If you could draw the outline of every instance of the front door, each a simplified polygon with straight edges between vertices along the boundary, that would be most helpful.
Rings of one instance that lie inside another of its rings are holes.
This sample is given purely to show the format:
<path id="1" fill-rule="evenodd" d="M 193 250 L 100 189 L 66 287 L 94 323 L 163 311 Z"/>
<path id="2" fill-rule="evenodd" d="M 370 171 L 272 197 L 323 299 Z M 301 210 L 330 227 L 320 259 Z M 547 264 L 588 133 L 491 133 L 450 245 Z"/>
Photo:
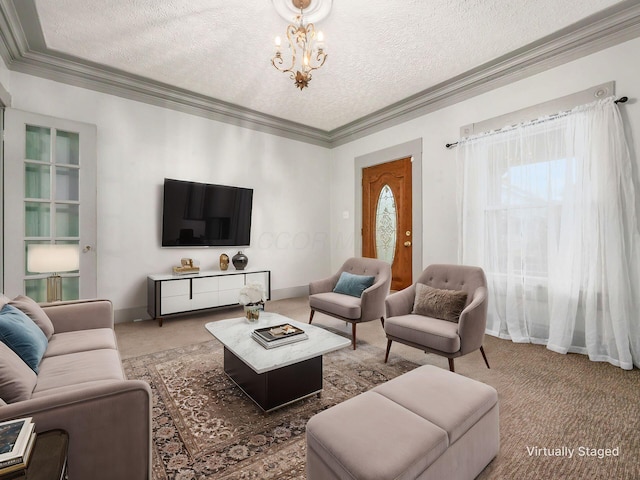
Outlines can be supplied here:
<path id="1" fill-rule="evenodd" d="M 364 257 L 377 258 L 388 262 L 392 267 L 392 290 L 399 290 L 412 285 L 412 174 L 411 157 L 372 166 L 363 169 L 363 209 L 362 252 Z"/>
<path id="2" fill-rule="evenodd" d="M 62 299 L 94 298 L 97 293 L 96 256 L 96 126 L 12 109 L 5 110 L 4 158 L 5 162 L 4 215 L 4 289 L 8 296 L 24 294 L 40 302 L 46 301 L 47 276 L 59 272 L 62 278 Z M 30 272 L 28 252 L 33 250 L 28 246 L 37 244 L 54 245 L 68 245 L 79 259 L 78 270 L 55 272 Z"/>

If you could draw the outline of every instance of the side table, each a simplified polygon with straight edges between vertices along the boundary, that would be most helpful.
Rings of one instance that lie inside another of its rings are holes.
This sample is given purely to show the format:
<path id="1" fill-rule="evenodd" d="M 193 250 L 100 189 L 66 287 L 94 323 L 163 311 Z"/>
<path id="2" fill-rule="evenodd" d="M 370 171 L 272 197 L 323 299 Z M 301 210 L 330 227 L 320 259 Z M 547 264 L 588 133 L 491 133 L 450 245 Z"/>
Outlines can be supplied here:
<path id="1" fill-rule="evenodd" d="M 27 469 L 0 476 L 0 480 L 68 480 L 67 469 L 68 434 L 62 430 L 52 430 L 37 434 L 35 445 Z"/>

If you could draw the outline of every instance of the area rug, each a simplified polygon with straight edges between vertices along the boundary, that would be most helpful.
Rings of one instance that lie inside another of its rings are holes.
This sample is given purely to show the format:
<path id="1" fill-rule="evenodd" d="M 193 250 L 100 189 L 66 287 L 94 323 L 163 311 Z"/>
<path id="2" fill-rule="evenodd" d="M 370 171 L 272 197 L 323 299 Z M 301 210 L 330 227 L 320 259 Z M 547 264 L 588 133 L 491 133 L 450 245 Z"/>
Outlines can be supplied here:
<path id="1" fill-rule="evenodd" d="M 305 479 L 305 425 L 312 415 L 417 367 L 415 363 L 400 359 L 385 365 L 383 349 L 361 342 L 356 351 L 347 348 L 325 355 L 323 359 L 324 381 L 322 393 L 265 415 L 223 372 L 223 348 L 216 340 L 125 360 L 124 367 L 128 377 L 147 381 L 151 387 L 153 398 L 152 424 L 153 428 L 153 480 L 253 479 L 280 480 Z"/>

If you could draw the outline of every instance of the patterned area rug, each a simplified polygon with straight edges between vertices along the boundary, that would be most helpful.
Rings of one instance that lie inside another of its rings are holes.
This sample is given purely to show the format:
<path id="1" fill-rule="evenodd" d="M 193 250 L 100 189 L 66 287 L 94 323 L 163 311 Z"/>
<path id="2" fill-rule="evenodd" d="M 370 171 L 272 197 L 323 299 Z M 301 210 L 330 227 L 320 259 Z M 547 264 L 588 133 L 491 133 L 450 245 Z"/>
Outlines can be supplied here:
<path id="1" fill-rule="evenodd" d="M 214 340 L 208 342 L 130 359 L 123 361 L 128 378 L 142 379 L 150 384 L 153 394 L 153 480 L 256 479 L 274 480 L 305 479 L 305 425 L 312 415 L 412 369 L 418 365 L 401 359 L 384 364 L 384 351 L 380 348 L 360 342 L 356 351 L 347 348 L 325 355 L 323 359 L 324 386 L 320 397 L 314 396 L 265 415 L 223 372 L 223 350 L 220 343 Z"/>

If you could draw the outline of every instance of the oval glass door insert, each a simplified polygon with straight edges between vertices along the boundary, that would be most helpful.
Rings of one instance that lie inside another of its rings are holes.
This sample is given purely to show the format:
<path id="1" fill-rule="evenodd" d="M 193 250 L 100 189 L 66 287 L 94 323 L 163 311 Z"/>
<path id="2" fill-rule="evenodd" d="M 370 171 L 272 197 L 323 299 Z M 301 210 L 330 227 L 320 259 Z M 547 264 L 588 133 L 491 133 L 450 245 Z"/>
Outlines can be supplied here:
<path id="1" fill-rule="evenodd" d="M 378 259 L 388 262 L 389 264 L 393 264 L 396 249 L 397 213 L 396 202 L 392 190 L 386 183 L 381 190 L 378 200 L 376 209 L 375 228 L 375 235 L 376 255 Z"/>

